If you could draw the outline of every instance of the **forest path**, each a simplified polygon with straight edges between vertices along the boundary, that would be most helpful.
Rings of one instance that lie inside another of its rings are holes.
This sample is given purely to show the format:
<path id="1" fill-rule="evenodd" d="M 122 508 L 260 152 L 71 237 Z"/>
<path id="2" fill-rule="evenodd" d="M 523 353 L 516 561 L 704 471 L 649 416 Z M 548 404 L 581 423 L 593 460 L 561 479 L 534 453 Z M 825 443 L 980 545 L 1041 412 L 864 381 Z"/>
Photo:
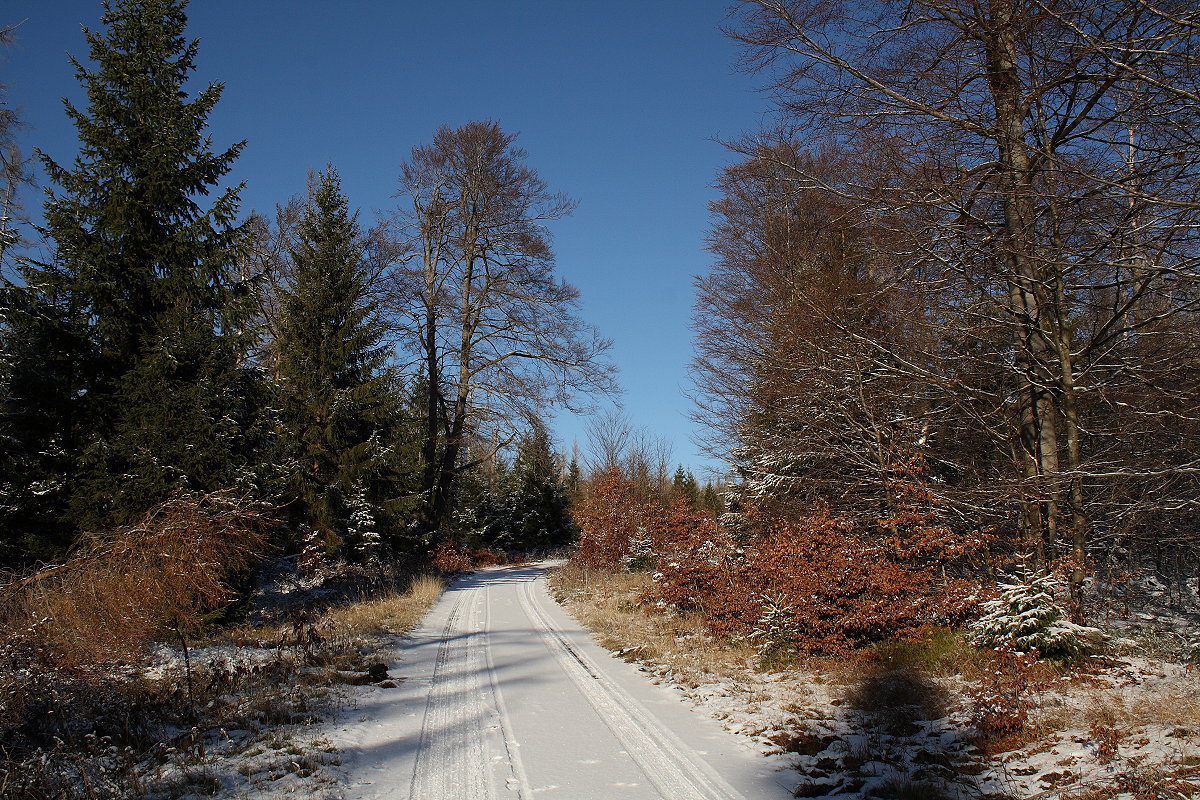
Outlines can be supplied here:
<path id="1" fill-rule="evenodd" d="M 588 634 L 547 595 L 544 565 L 482 569 L 453 583 L 416 632 L 393 652 L 392 673 L 404 679 L 399 689 L 372 689 L 344 716 L 340 735 L 350 774 L 347 798 L 410 798 L 414 800 L 461 800 L 557 798 L 568 800 L 762 800 L 789 797 L 769 764 L 710 719 L 692 711 L 676 692 L 649 682 L 645 674 L 596 645 Z"/>

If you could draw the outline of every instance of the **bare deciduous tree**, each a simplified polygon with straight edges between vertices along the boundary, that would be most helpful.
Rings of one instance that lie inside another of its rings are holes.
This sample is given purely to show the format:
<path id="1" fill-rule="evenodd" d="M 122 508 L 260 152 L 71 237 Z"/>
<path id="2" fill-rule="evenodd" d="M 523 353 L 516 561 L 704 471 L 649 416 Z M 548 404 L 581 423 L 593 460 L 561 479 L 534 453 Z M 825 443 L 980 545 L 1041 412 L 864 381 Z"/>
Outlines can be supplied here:
<path id="1" fill-rule="evenodd" d="M 435 532 L 445 519 L 468 437 L 500 432 L 497 442 L 511 442 L 520 421 L 540 418 L 552 406 L 572 406 L 579 394 L 614 391 L 613 369 L 603 357 L 610 344 L 577 316 L 578 290 L 554 276 L 554 257 L 547 223 L 567 215 L 575 204 L 564 195 L 552 193 L 536 170 L 526 164 L 526 154 L 495 121 L 483 121 L 437 130 L 431 143 L 416 147 L 402 168 L 400 226 L 412 257 L 395 275 L 392 305 L 404 344 L 419 358 L 425 386 L 424 481 L 427 526 Z"/>
<path id="2" fill-rule="evenodd" d="M 615 470 L 631 481 L 642 500 L 655 497 L 661 500 L 668 496 L 670 488 L 669 469 L 673 455 L 673 444 L 669 439 L 643 428 L 636 427 L 625 413 L 617 409 L 610 409 L 591 418 L 586 431 L 588 450 L 587 466 L 590 480 Z"/>
<path id="3" fill-rule="evenodd" d="M 1200 11 L 1184 2 L 1038 0 L 879 2 L 792 0 L 745 0 L 734 36 L 746 46 L 746 66 L 770 73 L 788 131 L 775 141 L 802 138 L 812 152 L 828 146 L 852 155 L 853 169 L 832 177 L 791 158 L 776 163 L 797 187 L 820 190 L 853 203 L 862 215 L 891 228 L 890 253 L 929 300 L 921 312 L 944 335 L 926 340 L 918 357 L 870 331 L 842 331 L 867 346 L 876 369 L 908 374 L 956 400 L 955 415 L 1009 444 L 1011 471 L 990 485 L 992 502 L 1010 501 L 1027 548 L 1069 558 L 1076 617 L 1082 614 L 1082 585 L 1088 556 L 1132 526 L 1193 506 L 1196 430 L 1195 373 L 1200 282 L 1200 144 L 1197 121 L 1200 80 L 1195 59 Z M 1170 418 L 1192 444 L 1169 448 L 1172 464 L 1153 463 L 1151 452 L 1171 442 L 1162 423 Z"/>

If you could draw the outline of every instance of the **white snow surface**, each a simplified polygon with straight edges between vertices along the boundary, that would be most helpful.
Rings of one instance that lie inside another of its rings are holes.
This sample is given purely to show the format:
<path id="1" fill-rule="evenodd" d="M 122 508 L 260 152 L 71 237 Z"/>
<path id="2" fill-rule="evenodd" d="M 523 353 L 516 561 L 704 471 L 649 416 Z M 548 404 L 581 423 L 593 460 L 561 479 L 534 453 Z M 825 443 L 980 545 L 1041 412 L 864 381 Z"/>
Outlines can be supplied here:
<path id="1" fill-rule="evenodd" d="M 676 692 L 652 683 L 644 673 L 603 649 L 547 595 L 544 583 L 545 566 L 520 566 L 483 569 L 454 582 L 417 631 L 392 653 L 391 671 L 400 687 L 364 689 L 356 708 L 326 728 L 326 736 L 341 750 L 348 779 L 346 799 L 405 798 L 424 800 L 453 800 L 494 798 L 595 800 L 769 800 L 791 796 L 785 784 L 794 784 L 794 776 L 779 773 L 746 741 L 725 731 L 711 718 L 691 709 Z"/>
<path id="2" fill-rule="evenodd" d="M 953 697 L 946 718 L 912 721 L 911 729 L 898 736 L 848 706 L 843 699 L 847 687 L 809 670 L 761 673 L 750 664 L 730 675 L 711 675 L 671 659 L 638 665 L 640 646 L 612 652 L 602 647 L 544 591 L 544 565 L 482 569 L 453 583 L 419 628 L 383 654 L 397 688 L 340 685 L 329 699 L 335 715 L 324 723 L 275 726 L 267 731 L 223 731 L 207 740 L 207 772 L 223 784 L 218 796 L 235 800 L 287 797 L 308 800 L 559 798 L 655 798 L 753 800 L 799 796 L 866 798 L 889 787 L 919 793 L 922 785 L 939 786 L 939 797 L 1046 798 L 1174 764 L 1200 762 L 1200 731 L 1145 712 L 1117 724 L 1121 739 L 1114 755 L 1102 758 L 1095 732 L 1080 724 L 1081 712 L 1100 704 L 1118 710 L 1148 705 L 1171 710 L 1200 698 L 1200 671 L 1160 660 L 1127 656 L 1099 675 L 1038 693 L 1035 716 L 1042 735 L 1018 750 L 987 757 L 971 745 L 972 731 L 957 678 L 942 679 Z M 193 662 L 217 662 L 234 666 L 263 659 L 271 650 L 211 646 L 193 651 Z M 180 660 L 165 646 L 156 656 L 160 663 Z"/>

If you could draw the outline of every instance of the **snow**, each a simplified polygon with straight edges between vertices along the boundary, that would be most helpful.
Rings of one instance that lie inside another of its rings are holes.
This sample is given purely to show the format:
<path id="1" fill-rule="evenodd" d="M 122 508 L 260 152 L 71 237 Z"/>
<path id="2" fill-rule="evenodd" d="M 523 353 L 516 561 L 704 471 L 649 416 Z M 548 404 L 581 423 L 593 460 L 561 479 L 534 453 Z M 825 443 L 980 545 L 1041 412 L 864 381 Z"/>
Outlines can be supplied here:
<path id="1" fill-rule="evenodd" d="M 452 753 L 435 756 L 457 787 L 461 771 L 472 769 L 519 797 L 589 797 L 578 787 L 591 784 L 596 797 L 653 797 L 663 793 L 646 782 L 647 768 L 622 764 L 618 753 L 641 747 L 667 729 L 685 743 L 680 753 L 720 752 L 714 722 L 744 743 L 716 757 L 721 776 L 740 773 L 786 783 L 801 797 L 989 797 L 1024 798 L 1107 787 L 1105 797 L 1133 800 L 1156 786 L 1182 797 L 1200 793 L 1200 673 L 1177 660 L 1194 623 L 1187 611 L 1168 618 L 1166 657 L 1145 645 L 1155 638 L 1137 615 L 1121 622 L 1123 653 L 1088 672 L 1067 675 L 1036 694 L 1029 732 L 990 752 L 971 724 L 967 681 L 956 675 L 932 676 L 911 704 L 872 704 L 869 683 L 907 680 L 900 672 L 826 661 L 795 670 L 761 672 L 753 656 L 716 671 L 697 664 L 686 653 L 712 643 L 703 633 L 677 636 L 678 652 L 657 653 L 629 629 L 627 641 L 602 649 L 554 604 L 519 594 L 523 580 L 536 577 L 510 568 L 483 571 L 466 585 L 476 591 L 470 612 L 460 618 L 462 642 L 488 642 L 492 655 L 457 653 L 476 683 L 444 686 L 443 695 L 476 697 L 470 713 L 494 722 L 476 742 L 487 752 L 509 756 L 483 759 L 481 771 Z M 301 800 L 332 800 L 376 796 L 408 796 L 429 693 L 453 602 L 465 595 L 451 591 L 413 639 L 392 638 L 389 658 L 395 687 L 341 685 L 282 687 L 304 712 L 289 720 L 210 731 L 175 730 L 159 752 L 138 764 L 149 798 L 210 797 L 227 800 L 291 797 Z M 261 668 L 284 656 L 268 642 L 242 642 L 192 648 L 192 665 L 198 672 Z M 620 712 L 626 693 L 661 722 L 637 722 L 626 742 L 607 732 L 588 732 L 581 720 Z M 571 674 L 559 646 L 567 647 L 618 687 L 599 699 L 573 693 L 593 679 Z M 147 678 L 178 676 L 183 665 L 179 648 L 160 644 Z M 283 596 L 280 607 L 317 590 L 291 572 L 263 587 Z M 255 700 L 226 693 L 210 702 L 232 708 Z M 577 697 L 546 717 L 547 697 Z M 455 789 L 422 784 L 425 800 Z M 125 755 L 113 750 L 111 770 L 119 769 Z M 1159 609 L 1147 606 L 1143 613 L 1160 622 Z"/>
<path id="2" fill-rule="evenodd" d="M 787 796 L 769 769 L 703 716 L 695 714 L 672 693 L 651 685 L 633 666 L 610 656 L 544 594 L 540 566 L 484 569 L 452 586 L 412 639 L 394 652 L 395 670 L 406 678 L 397 692 L 360 694 L 357 710 L 333 723 L 335 742 L 343 748 L 350 777 L 347 798 L 415 797 L 427 800 L 488 796 L 488 787 L 508 787 L 517 798 L 669 798 L 673 800 L 730 800 Z"/>
<path id="3" fill-rule="evenodd" d="M 637 642 L 636 625 L 629 625 L 626 637 L 605 635 L 623 640 L 612 654 L 635 662 L 657 684 L 667 686 L 728 729 L 751 739 L 770 762 L 795 771 L 796 797 L 962 797 L 1027 798 L 1058 790 L 1106 787 L 1107 797 L 1131 800 L 1137 796 L 1200 797 L 1200 671 L 1175 662 L 1129 652 L 1086 673 L 1069 674 L 1036 695 L 1027 734 L 996 753 L 972 725 L 968 681 L 953 675 L 932 678 L 930 708 L 944 707 L 936 719 L 925 719 L 917 706 L 871 704 L 863 686 L 867 679 L 885 681 L 897 673 L 886 668 L 876 672 L 833 662 L 814 662 L 804 669 L 760 673 L 754 657 L 713 670 L 689 657 L 685 640 L 679 652 L 657 655 Z M 1144 794 L 1151 785 L 1176 794 Z M 587 601 L 576 597 L 570 605 Z"/>

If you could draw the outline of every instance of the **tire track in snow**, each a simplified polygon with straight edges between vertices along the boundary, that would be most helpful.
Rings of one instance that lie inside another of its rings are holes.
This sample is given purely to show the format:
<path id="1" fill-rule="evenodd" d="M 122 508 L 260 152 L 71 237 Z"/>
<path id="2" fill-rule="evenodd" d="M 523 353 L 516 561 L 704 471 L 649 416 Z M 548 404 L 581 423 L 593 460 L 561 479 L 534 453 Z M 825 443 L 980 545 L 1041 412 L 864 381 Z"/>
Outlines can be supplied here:
<path id="1" fill-rule="evenodd" d="M 490 592 L 485 586 L 486 609 L 484 638 L 482 644 L 484 649 L 493 708 L 497 716 L 511 774 L 508 783 L 509 788 L 515 790 L 518 800 L 533 800 L 533 790 L 526 773 L 519 751 L 519 745 L 514 736 L 512 725 L 503 696 L 491 648 L 490 631 L 492 630 Z"/>
<path id="2" fill-rule="evenodd" d="M 562 667 L 661 795 L 670 800 L 746 800 L 710 767 L 692 756 L 689 748 L 639 703 L 604 675 L 586 655 L 577 650 L 546 616 L 534 588 L 534 579 L 523 583 L 519 596 L 521 605 Z"/>
<path id="3" fill-rule="evenodd" d="M 443 630 L 430 687 L 410 789 L 410 797 L 416 800 L 461 800 L 465 798 L 489 799 L 495 797 L 484 743 L 484 726 L 487 713 L 481 679 L 485 668 L 479 624 L 481 601 L 486 602 L 486 596 L 477 589 L 468 589 L 455 601 Z"/>

